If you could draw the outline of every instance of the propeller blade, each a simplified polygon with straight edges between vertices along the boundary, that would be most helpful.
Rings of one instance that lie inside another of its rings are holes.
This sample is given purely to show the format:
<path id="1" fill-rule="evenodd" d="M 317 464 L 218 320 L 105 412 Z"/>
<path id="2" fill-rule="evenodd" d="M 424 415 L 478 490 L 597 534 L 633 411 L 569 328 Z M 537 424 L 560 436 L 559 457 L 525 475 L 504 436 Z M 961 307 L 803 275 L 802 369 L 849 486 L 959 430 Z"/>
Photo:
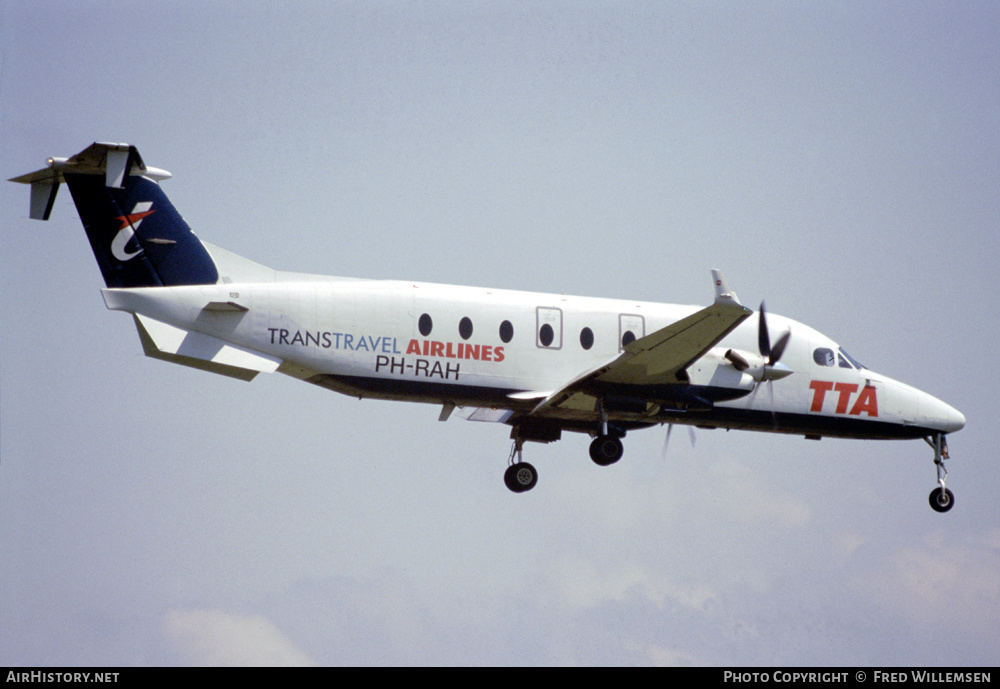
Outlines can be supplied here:
<path id="1" fill-rule="evenodd" d="M 765 302 L 760 303 L 759 316 L 758 343 L 760 355 L 769 360 L 771 349 L 766 320 Z"/>
<path id="2" fill-rule="evenodd" d="M 758 390 L 760 386 L 760 382 L 756 382 L 754 386 L 750 395 L 748 399 L 747 405 L 746 405 L 748 409 L 753 408 L 755 400 Z"/>
<path id="3" fill-rule="evenodd" d="M 780 359 L 790 339 L 791 332 L 788 330 L 780 336 L 771 351 L 769 358 L 769 364 L 777 363 Z"/>
<path id="4" fill-rule="evenodd" d="M 662 450 L 662 456 L 664 460 L 666 460 L 668 447 L 672 431 L 674 424 L 667 424 L 667 429 Z M 696 436 L 695 427 L 688 425 L 689 438 L 693 449 L 696 444 Z"/>
<path id="5" fill-rule="evenodd" d="M 776 420 L 774 397 L 773 382 L 772 380 L 768 380 L 767 383 L 770 395 L 770 410 L 772 418 L 772 423 L 775 427 L 777 425 Z"/>
<path id="6" fill-rule="evenodd" d="M 665 438 L 661 454 L 665 461 L 667 454 L 667 450 L 673 426 L 673 424 L 668 424 L 665 436 Z"/>

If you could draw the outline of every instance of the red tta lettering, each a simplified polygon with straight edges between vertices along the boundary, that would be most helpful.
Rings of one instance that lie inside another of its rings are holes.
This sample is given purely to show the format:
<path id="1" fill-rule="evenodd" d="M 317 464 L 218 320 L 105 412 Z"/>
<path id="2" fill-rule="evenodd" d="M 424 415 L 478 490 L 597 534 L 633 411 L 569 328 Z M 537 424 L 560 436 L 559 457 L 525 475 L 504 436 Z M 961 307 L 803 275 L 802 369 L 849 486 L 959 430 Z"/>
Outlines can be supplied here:
<path id="1" fill-rule="evenodd" d="M 835 413 L 840 414 L 846 413 L 850 395 L 858 390 L 858 384 L 838 383 L 834 385 L 834 389 L 840 393 Z"/>
<path id="2" fill-rule="evenodd" d="M 814 395 L 810 411 L 813 412 L 821 412 L 826 392 L 833 389 L 834 384 L 828 381 L 812 380 L 809 387 L 814 390 Z"/>
<path id="3" fill-rule="evenodd" d="M 858 398 L 850 412 L 851 415 L 860 415 L 863 411 L 872 417 L 878 417 L 878 411 L 876 389 L 874 386 L 869 385 L 863 388 Z"/>
<path id="4" fill-rule="evenodd" d="M 877 392 L 875 386 L 869 385 L 862 388 L 853 406 L 848 410 L 851 396 L 859 390 L 859 385 L 854 383 L 834 383 L 829 381 L 813 380 L 809 386 L 814 392 L 810 411 L 822 413 L 826 392 L 833 390 L 839 394 L 834 414 L 860 415 L 865 413 L 872 417 L 878 417 Z"/>

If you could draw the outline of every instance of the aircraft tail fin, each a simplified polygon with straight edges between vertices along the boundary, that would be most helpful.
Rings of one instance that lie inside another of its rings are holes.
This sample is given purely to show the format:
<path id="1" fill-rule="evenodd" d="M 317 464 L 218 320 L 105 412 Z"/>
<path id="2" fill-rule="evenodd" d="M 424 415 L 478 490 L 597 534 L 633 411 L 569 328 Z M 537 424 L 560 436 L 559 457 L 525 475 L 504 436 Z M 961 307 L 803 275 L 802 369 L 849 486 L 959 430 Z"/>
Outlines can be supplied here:
<path id="1" fill-rule="evenodd" d="M 31 185 L 31 218 L 48 220 L 60 183 L 67 183 L 105 281 L 107 287 L 132 287 L 213 284 L 219 281 L 219 273 L 211 256 L 160 188 L 158 181 L 172 177 L 169 172 L 145 165 L 136 147 L 125 144 L 96 143 L 71 158 L 49 158 L 47 168 L 9 180 Z"/>

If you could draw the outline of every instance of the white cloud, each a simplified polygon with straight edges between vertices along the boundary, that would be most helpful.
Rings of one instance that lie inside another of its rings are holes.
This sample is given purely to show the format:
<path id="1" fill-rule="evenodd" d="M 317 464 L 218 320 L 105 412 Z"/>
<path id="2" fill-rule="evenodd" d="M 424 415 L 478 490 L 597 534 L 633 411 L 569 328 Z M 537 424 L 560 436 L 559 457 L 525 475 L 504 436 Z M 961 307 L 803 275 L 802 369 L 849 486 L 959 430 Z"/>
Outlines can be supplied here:
<path id="1" fill-rule="evenodd" d="M 923 543 L 893 550 L 855 581 L 856 588 L 865 592 L 879 608 L 903 618 L 914 628 L 929 632 L 946 627 L 956 627 L 983 638 L 992 638 L 1000 618 L 1000 548 L 990 546 L 996 539 L 996 533 L 956 540 L 945 532 L 938 530 L 928 534 Z"/>
<path id="2" fill-rule="evenodd" d="M 757 474 L 746 465 L 730 458 L 715 463 L 709 468 L 715 482 L 715 489 L 719 498 L 719 505 L 723 506 L 735 521 L 752 525 L 782 526 L 796 528 L 804 526 L 810 520 L 810 510 L 806 502 L 781 491 L 775 486 L 769 485 Z"/>
<path id="3" fill-rule="evenodd" d="M 869 541 L 869 537 L 853 531 L 850 531 L 839 534 L 833 539 L 832 548 L 835 559 L 839 564 L 845 564 L 850 560 L 857 550 Z"/>
<path id="4" fill-rule="evenodd" d="M 669 604 L 695 610 L 703 610 L 709 601 L 716 599 L 715 593 L 705 584 L 682 585 L 677 583 L 647 567 L 634 562 L 623 562 L 601 572 L 594 564 L 578 559 L 565 558 L 555 566 L 555 586 L 561 602 L 569 608 L 575 611 L 593 608 L 607 601 L 621 602 L 630 597 L 638 597 L 662 609 Z"/>
<path id="5" fill-rule="evenodd" d="M 645 650 L 652 664 L 661 667 L 690 667 L 705 664 L 701 660 L 686 652 L 654 645 Z"/>
<path id="6" fill-rule="evenodd" d="M 169 610 L 163 618 L 163 632 L 178 654 L 182 663 L 197 666 L 311 666 L 315 664 L 307 654 L 301 651 L 269 621 L 260 615 L 237 615 L 215 610 L 198 609 L 194 610 Z"/>

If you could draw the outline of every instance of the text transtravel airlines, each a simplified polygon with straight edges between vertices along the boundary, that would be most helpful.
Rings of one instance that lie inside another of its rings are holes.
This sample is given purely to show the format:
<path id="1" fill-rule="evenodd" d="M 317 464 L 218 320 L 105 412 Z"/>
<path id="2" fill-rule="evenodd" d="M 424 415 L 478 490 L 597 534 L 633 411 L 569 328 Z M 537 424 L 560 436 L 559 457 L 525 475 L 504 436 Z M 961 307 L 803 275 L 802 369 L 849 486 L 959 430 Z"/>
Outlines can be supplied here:
<path id="1" fill-rule="evenodd" d="M 290 330 L 285 328 L 268 327 L 270 344 L 287 345 L 312 346 L 327 349 L 344 349 L 352 351 L 379 352 L 385 354 L 401 354 L 398 337 L 361 335 L 331 331 Z M 476 344 L 458 342 L 410 339 L 404 353 L 443 358 L 499 362 L 504 361 L 504 350 L 502 346 Z"/>
<path id="2" fill-rule="evenodd" d="M 938 483 L 928 502 L 941 513 L 955 503 L 946 484 L 947 435 L 964 427 L 964 415 L 932 395 L 864 367 L 830 338 L 801 322 L 745 307 L 717 271 L 711 271 L 714 301 L 702 307 L 278 272 L 196 238 L 159 186 L 171 174 L 146 165 L 134 145 L 97 142 L 72 157 L 50 158 L 44 168 L 11 180 L 31 185 L 30 218 L 48 220 L 60 185 L 68 186 L 106 285 L 102 292 L 107 308 L 131 313 L 147 356 L 247 381 L 262 373 L 278 372 L 352 396 L 438 404 L 442 421 L 454 414 L 469 420 L 507 424 L 513 443 L 503 481 L 512 492 L 523 493 L 537 485 L 538 471 L 522 458 L 524 443 L 557 441 L 565 431 L 590 435 L 590 459 L 605 467 L 623 456 L 623 438 L 633 430 L 676 424 L 821 437 L 889 439 L 923 438 L 932 448 Z"/>
<path id="3" fill-rule="evenodd" d="M 400 338 L 380 335 L 376 336 L 326 330 L 304 330 L 268 327 L 269 344 L 295 346 L 369 353 L 374 354 L 372 369 L 375 373 L 384 372 L 391 374 L 420 376 L 434 378 L 459 380 L 461 366 L 459 362 L 443 361 L 438 359 L 453 359 L 499 363 L 504 361 L 504 346 L 433 340 L 411 338 L 405 346 L 405 354 L 414 356 L 396 356 L 404 353 L 400 348 Z"/>

